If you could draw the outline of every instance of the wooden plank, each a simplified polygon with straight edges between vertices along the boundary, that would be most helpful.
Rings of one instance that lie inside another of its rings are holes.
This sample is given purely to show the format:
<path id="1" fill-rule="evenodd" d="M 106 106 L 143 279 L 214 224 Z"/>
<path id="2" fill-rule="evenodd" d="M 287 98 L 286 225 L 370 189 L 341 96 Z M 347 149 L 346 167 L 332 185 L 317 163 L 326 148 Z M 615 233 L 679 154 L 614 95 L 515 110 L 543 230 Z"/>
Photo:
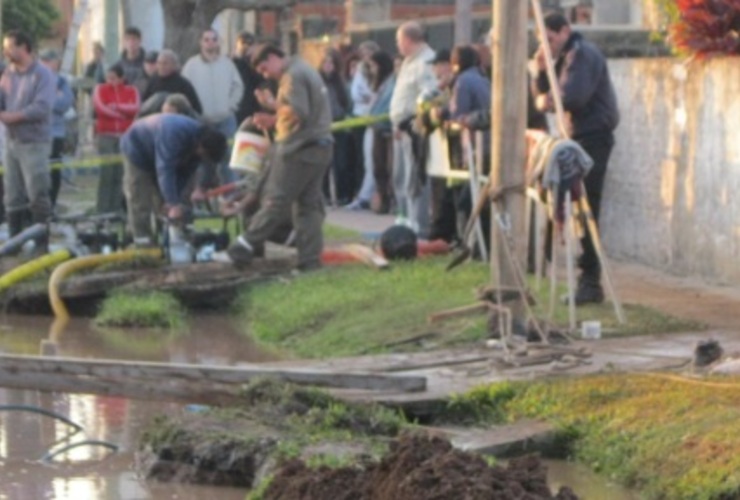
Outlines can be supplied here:
<path id="1" fill-rule="evenodd" d="M 231 367 L 109 360 L 96 360 L 76 358 L 56 358 L 36 356 L 0 355 L 0 384 L 3 379 L 17 374 L 44 376 L 51 378 L 58 376 L 83 377 L 97 379 L 111 384 L 115 384 L 125 380 L 137 380 L 143 383 L 149 382 L 176 381 L 192 383 L 245 384 L 255 379 L 271 377 L 298 384 L 318 385 L 324 387 L 354 389 L 407 392 L 422 391 L 426 389 L 426 378 L 419 376 L 405 376 L 350 372 L 338 372 L 325 370 L 273 369 L 262 367 L 258 365 Z"/>

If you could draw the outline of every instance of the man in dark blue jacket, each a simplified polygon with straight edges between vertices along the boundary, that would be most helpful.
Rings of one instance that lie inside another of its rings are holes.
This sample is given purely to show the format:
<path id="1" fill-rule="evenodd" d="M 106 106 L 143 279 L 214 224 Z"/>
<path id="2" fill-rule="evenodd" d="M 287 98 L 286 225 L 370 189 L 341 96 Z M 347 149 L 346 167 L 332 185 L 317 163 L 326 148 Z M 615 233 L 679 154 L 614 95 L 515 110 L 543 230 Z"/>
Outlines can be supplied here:
<path id="1" fill-rule="evenodd" d="M 583 39 L 582 35 L 572 30 L 566 18 L 559 13 L 550 13 L 545 18 L 547 38 L 553 54 L 565 109 L 570 127 L 569 134 L 592 158 L 594 165 L 584 180 L 588 200 L 595 219 L 598 223 L 604 181 L 609 158 L 614 145 L 614 130 L 620 121 L 615 92 L 610 78 L 606 59 L 597 47 Z M 592 302 L 599 303 L 605 299 L 600 282 L 601 267 L 591 238 L 587 231 L 581 241 L 583 249 L 579 262 L 581 273 L 575 297 L 576 305 Z M 543 49 L 541 46 L 534 58 L 533 90 L 537 107 L 540 111 L 551 111 L 553 103 L 550 86 L 547 76 Z"/>
<path id="2" fill-rule="evenodd" d="M 203 198 L 202 183 L 224 157 L 227 148 L 226 137 L 219 132 L 183 115 L 169 114 L 156 114 L 136 121 L 121 138 L 121 150 L 124 157 L 124 190 L 127 202 L 129 221 L 135 244 L 146 246 L 154 243 L 151 221 L 151 213 L 158 212 L 163 199 L 165 209 L 164 214 L 172 221 L 182 220 L 185 206 L 191 201 Z M 209 171 L 197 178 L 195 174 L 201 164 Z M 188 192 L 192 192 L 190 198 L 186 196 Z M 196 185 L 194 190 L 188 189 Z"/>

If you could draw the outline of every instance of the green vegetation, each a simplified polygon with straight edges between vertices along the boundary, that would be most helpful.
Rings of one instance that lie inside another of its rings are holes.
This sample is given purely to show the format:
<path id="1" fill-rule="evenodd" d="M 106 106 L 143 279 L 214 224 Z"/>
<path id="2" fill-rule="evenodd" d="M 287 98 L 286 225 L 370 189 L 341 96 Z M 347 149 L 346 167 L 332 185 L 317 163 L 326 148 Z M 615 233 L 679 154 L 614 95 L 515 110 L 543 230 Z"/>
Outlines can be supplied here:
<path id="1" fill-rule="evenodd" d="M 436 337 L 438 344 L 446 345 L 480 339 L 484 334 L 484 317 L 478 317 L 444 325 L 444 336 L 427 326 L 427 315 L 445 309 L 471 304 L 474 299 L 474 290 L 487 276 L 486 266 L 479 264 L 466 265 L 454 274 L 444 272 L 447 259 L 430 259 L 422 261 L 394 264 L 392 270 L 381 272 L 361 266 L 346 266 L 306 275 L 288 282 L 277 282 L 248 289 L 236 302 L 236 306 L 244 319 L 246 330 L 261 342 L 278 346 L 281 350 L 303 357 L 319 357 L 381 352 L 390 348 L 396 349 L 404 339 Z"/>
<path id="2" fill-rule="evenodd" d="M 2 4 L 2 27 L 3 33 L 7 33 L 10 29 L 21 29 L 33 36 L 37 43 L 43 38 L 53 35 L 52 30 L 53 23 L 59 18 L 59 12 L 56 6 L 56 3 L 49 0 L 5 0 Z"/>
<path id="3" fill-rule="evenodd" d="M 330 224 L 323 224 L 323 233 L 325 242 L 329 244 L 334 243 L 361 242 L 364 240 L 359 232 Z M 209 229 L 215 232 L 219 232 L 224 229 L 223 220 L 219 217 L 213 217 L 215 218 L 197 219 L 194 225 L 198 230 Z M 235 219 L 230 219 L 226 227 L 231 238 L 238 236 L 241 232 L 241 228 Z"/>
<path id="4" fill-rule="evenodd" d="M 105 299 L 101 306 L 100 311 L 94 321 L 97 326 L 165 328 L 172 330 L 182 329 L 186 321 L 186 312 L 182 305 L 170 294 L 162 292 L 132 292 L 123 291 L 114 293 Z"/>
<path id="5" fill-rule="evenodd" d="M 726 379 L 718 383 L 658 374 L 634 374 L 630 375 L 608 375 L 534 383 L 499 384 L 474 389 L 450 403 L 451 417 L 457 417 L 464 406 L 474 413 L 478 422 L 513 421 L 522 418 L 545 419 L 556 424 L 572 458 L 587 464 L 599 472 L 621 483 L 637 488 L 647 498 L 680 500 L 737 498 L 740 493 L 740 457 L 736 452 L 740 444 L 740 379 Z"/>
<path id="6" fill-rule="evenodd" d="M 254 382 L 245 388 L 241 405 L 237 408 L 215 409 L 202 408 L 198 413 L 185 413 L 158 417 L 147 426 L 142 434 L 140 448 L 164 460 L 190 468 L 207 467 L 217 463 L 222 473 L 231 477 L 240 472 L 246 463 L 255 472 L 268 464 L 275 465 L 290 458 L 302 458 L 315 467 L 325 466 L 338 467 L 355 462 L 379 457 L 386 452 L 388 441 L 410 427 L 401 414 L 378 405 L 355 405 L 339 401 L 323 391 L 266 379 Z M 249 498 L 259 498 L 263 485 Z"/>
<path id="7" fill-rule="evenodd" d="M 323 234 L 325 242 L 332 243 L 364 242 L 360 232 L 329 224 L 323 224 Z"/>
<path id="8" fill-rule="evenodd" d="M 450 258 L 430 258 L 413 262 L 399 263 L 394 262 L 390 270 L 381 272 L 362 266 L 344 266 L 301 276 L 295 280 L 275 282 L 249 288 L 234 303 L 243 320 L 244 330 L 258 341 L 287 354 L 305 358 L 334 357 L 471 344 L 487 337 L 487 318 L 482 314 L 454 319 L 435 325 L 429 325 L 427 319 L 430 314 L 475 303 L 475 290 L 488 282 L 489 272 L 487 265 L 473 262 L 449 272 L 444 271 Z M 601 320 L 605 336 L 615 336 L 700 330 L 702 325 L 672 318 L 642 306 L 625 306 L 628 325 L 618 325 L 610 303 L 578 308 L 578 320 Z M 547 287 L 543 286 L 538 297 L 537 315 L 541 318 L 547 314 Z M 554 324 L 567 325 L 567 307 L 558 303 Z"/>

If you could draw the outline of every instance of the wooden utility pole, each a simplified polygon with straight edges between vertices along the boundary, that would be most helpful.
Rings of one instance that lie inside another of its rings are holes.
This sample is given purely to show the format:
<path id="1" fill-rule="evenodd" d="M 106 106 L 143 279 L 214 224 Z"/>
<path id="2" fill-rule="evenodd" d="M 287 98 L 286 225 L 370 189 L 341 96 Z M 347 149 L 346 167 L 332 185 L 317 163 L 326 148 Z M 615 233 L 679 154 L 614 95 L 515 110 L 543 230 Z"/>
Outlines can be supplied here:
<path id="1" fill-rule="evenodd" d="M 349 34 L 354 23 L 354 0 L 345 0 L 344 6 L 345 12 L 344 34 L 349 38 Z"/>
<path id="2" fill-rule="evenodd" d="M 454 45 L 463 45 L 470 44 L 472 40 L 471 36 L 472 28 L 473 0 L 455 0 L 454 34 Z"/>
<path id="3" fill-rule="evenodd" d="M 517 286 L 517 275 L 509 257 L 506 239 L 502 234 L 498 215 L 507 229 L 513 244 L 513 253 L 521 266 L 525 261 L 525 205 L 524 182 L 526 107 L 526 82 L 528 2 L 520 0 L 493 0 L 492 68 L 491 153 L 491 173 L 494 187 L 506 188 L 501 201 L 494 202 L 492 215 L 491 272 L 494 284 L 506 289 Z M 511 308 L 515 319 L 523 319 L 523 306 Z"/>

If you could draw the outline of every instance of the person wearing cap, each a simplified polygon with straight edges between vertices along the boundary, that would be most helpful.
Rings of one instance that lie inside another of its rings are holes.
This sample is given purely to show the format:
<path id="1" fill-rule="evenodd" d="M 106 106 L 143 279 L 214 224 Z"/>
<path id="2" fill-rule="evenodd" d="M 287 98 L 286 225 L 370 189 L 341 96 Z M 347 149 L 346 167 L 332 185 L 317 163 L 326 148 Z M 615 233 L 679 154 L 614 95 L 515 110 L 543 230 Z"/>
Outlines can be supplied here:
<path id="1" fill-rule="evenodd" d="M 225 257 L 238 267 L 248 265 L 283 221 L 286 214 L 292 211 L 298 255 L 298 270 L 310 270 L 320 267 L 320 257 L 323 246 L 322 226 L 325 215 L 322 191 L 322 182 L 332 160 L 331 110 L 326 87 L 319 73 L 299 56 L 287 57 L 282 50 L 273 45 L 267 44 L 256 48 L 251 60 L 254 69 L 267 79 L 277 80 L 279 84 L 277 96 L 272 104 L 277 114 L 255 113 L 251 120 L 255 126 L 264 130 L 275 129 L 275 142 L 270 156 L 271 166 L 258 209 L 246 231 L 227 250 Z"/>
<path id="2" fill-rule="evenodd" d="M 39 60 L 56 76 L 56 96 L 53 104 L 51 128 L 52 138 L 50 159 L 52 163 L 61 161 L 66 139 L 66 120 L 65 116 L 74 105 L 74 95 L 66 78 L 59 74 L 60 57 L 57 51 L 51 48 L 40 51 Z M 50 193 L 52 210 L 55 206 L 61 186 L 62 172 L 58 165 L 51 169 L 51 189 Z"/>
<path id="3" fill-rule="evenodd" d="M 449 243 L 457 239 L 457 219 L 454 205 L 455 193 L 459 190 L 456 185 L 454 190 L 447 178 L 441 177 L 431 177 L 429 182 L 431 186 L 430 203 L 430 231 L 428 236 L 429 240 L 443 240 Z M 437 80 L 437 88 L 443 94 L 436 100 L 440 102 L 439 106 L 447 107 L 451 96 L 454 76 L 450 59 L 450 51 L 446 49 L 440 49 L 435 53 L 435 57 L 430 61 L 434 74 Z M 456 144 L 452 145 L 453 139 L 448 133 L 448 139 L 450 143 L 450 147 L 459 146 L 459 139 L 455 137 Z M 436 107 L 430 111 L 434 113 L 438 108 Z M 436 116 L 434 122 L 440 119 Z"/>
<path id="4" fill-rule="evenodd" d="M 10 237 L 20 233 L 28 223 L 26 214 L 30 211 L 30 223 L 48 223 L 51 215 L 49 156 L 51 148 L 51 125 L 52 109 L 56 94 L 56 79 L 52 72 L 37 60 L 33 53 L 33 41 L 29 35 L 19 30 L 11 30 L 3 36 L 3 53 L 9 65 L 0 78 L 0 121 L 6 125 L 7 138 L 4 157 L 4 197 Z M 37 248 L 43 252 L 48 244 L 48 233 L 36 239 Z"/>
<path id="5" fill-rule="evenodd" d="M 159 52 L 157 51 L 149 51 L 145 53 L 143 68 L 148 82 L 154 77 L 158 74 L 158 69 L 157 64 Z"/>
<path id="6" fill-rule="evenodd" d="M 567 19 L 561 13 L 550 13 L 545 16 L 545 35 L 553 56 L 564 110 L 567 115 L 568 135 L 584 149 L 595 163 L 584 179 L 585 190 L 594 220 L 598 224 L 604 182 L 610 156 L 615 143 L 614 131 L 618 125 L 620 118 L 616 95 L 605 57 L 596 46 L 584 39 L 582 34 L 572 29 Z M 577 262 L 581 271 L 575 296 L 575 305 L 604 302 L 604 294 L 601 284 L 601 265 L 590 232 L 586 231 L 581 239 L 583 252 Z M 544 46 L 540 45 L 531 63 L 532 87 L 537 108 L 541 111 L 554 111 L 553 91 L 548 80 Z"/>

